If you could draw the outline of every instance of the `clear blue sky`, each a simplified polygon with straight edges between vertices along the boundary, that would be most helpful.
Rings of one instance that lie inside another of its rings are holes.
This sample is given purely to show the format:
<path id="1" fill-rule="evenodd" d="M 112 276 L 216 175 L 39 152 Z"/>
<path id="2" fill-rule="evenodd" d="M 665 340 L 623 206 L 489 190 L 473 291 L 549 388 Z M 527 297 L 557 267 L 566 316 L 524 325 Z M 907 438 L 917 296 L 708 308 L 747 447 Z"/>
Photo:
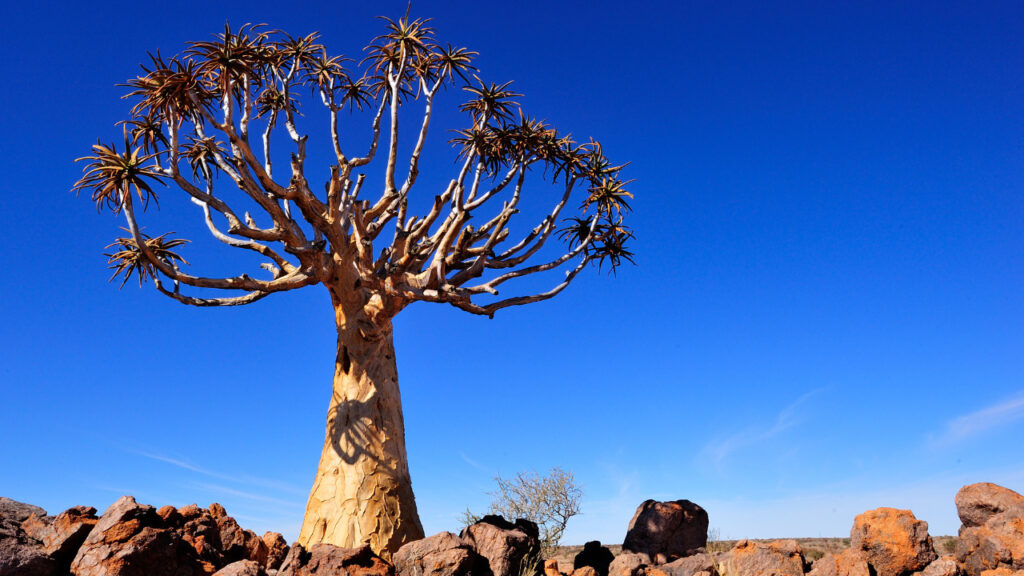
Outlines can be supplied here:
<path id="1" fill-rule="evenodd" d="M 953 493 L 966 482 L 991 481 L 1024 491 L 1024 27 L 1024 7 L 1018 2 L 731 2 L 416 2 L 413 15 L 433 17 L 440 39 L 481 52 L 477 63 L 488 81 L 514 80 L 528 110 L 581 137 L 596 136 L 613 159 L 632 161 L 637 263 L 612 278 L 592 270 L 554 301 L 504 311 L 491 321 L 438 305 L 416 304 L 394 322 L 411 470 L 425 530 L 456 530 L 463 509 L 484 510 L 494 475 L 562 465 L 584 485 L 583 516 L 571 522 L 565 540 L 619 542 L 635 506 L 646 498 L 688 498 L 705 506 L 723 538 L 846 535 L 856 513 L 879 506 L 910 507 L 939 534 L 956 533 Z M 82 171 L 73 161 L 98 139 L 113 141 L 128 107 L 115 84 L 135 75 L 148 50 L 172 54 L 232 23 L 264 22 L 297 35 L 319 30 L 330 51 L 356 55 L 381 29 L 375 15 L 401 16 L 405 1 L 304 3 L 71 3 L 23 2 L 6 5 L 0 69 L 0 190 L 4 248 L 1 252 L 0 494 L 57 511 L 79 503 L 104 508 L 125 492 L 153 505 L 220 502 L 247 527 L 296 535 L 322 443 L 334 356 L 334 327 L 326 290 L 309 287 L 238 309 L 191 309 L 138 286 L 108 284 L 103 250 L 124 224 L 68 191 Z M 196 212 L 171 222 L 180 198 L 164 192 L 159 230 L 192 230 Z M 424 172 L 448 178 L 451 152 L 443 143 L 425 156 Z M 185 257 L 213 270 L 221 255 L 193 248 Z"/>

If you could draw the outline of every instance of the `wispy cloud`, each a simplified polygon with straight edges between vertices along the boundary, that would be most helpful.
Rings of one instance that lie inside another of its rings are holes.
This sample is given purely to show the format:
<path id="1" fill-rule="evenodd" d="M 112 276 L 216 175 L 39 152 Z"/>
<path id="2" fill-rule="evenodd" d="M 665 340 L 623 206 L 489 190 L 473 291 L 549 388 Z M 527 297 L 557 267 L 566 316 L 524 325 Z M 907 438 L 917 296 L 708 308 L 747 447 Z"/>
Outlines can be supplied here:
<path id="1" fill-rule="evenodd" d="M 947 421 L 944 432 L 932 440 L 933 445 L 940 446 L 952 444 L 983 433 L 997 427 L 1003 426 L 1024 418 L 1024 393 L 1005 399 L 975 411 L 957 417 Z"/>
<path id="2" fill-rule="evenodd" d="M 127 452 L 167 464 L 205 476 L 224 481 L 272 489 L 276 491 L 289 493 L 302 496 L 307 495 L 308 491 L 290 484 L 276 480 L 243 475 L 227 474 L 205 468 L 180 459 L 141 450 L 125 449 Z"/>
<path id="3" fill-rule="evenodd" d="M 211 492 L 229 495 L 257 502 L 277 505 L 289 508 L 302 508 L 305 502 L 284 500 L 266 496 L 221 485 L 202 482 L 195 482 L 191 484 L 197 488 Z"/>
<path id="4" fill-rule="evenodd" d="M 495 476 L 496 472 L 490 468 L 486 466 L 471 458 L 463 452 L 459 450 L 459 455 L 461 459 L 472 467 L 478 470 L 486 473 L 491 476 Z"/>
<path id="5" fill-rule="evenodd" d="M 810 398 L 823 390 L 817 389 L 804 394 L 780 411 L 770 426 L 746 429 L 723 439 L 713 441 L 706 445 L 700 454 L 709 458 L 717 465 L 721 464 L 729 455 L 740 449 L 766 441 L 799 424 L 803 418 L 803 407 Z"/>

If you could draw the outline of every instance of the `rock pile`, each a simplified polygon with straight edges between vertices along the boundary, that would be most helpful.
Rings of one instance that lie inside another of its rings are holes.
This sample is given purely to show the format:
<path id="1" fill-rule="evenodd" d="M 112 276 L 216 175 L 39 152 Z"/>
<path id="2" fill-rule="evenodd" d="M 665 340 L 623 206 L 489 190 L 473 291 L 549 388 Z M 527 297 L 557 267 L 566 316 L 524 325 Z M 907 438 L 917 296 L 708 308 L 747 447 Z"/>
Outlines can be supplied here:
<path id="1" fill-rule="evenodd" d="M 688 500 L 643 502 L 628 526 L 622 553 L 616 557 L 598 541 L 589 542 L 575 558 L 571 573 L 561 572 L 557 561 L 541 559 L 537 524 L 523 520 L 512 522 L 490 515 L 456 535 L 447 531 L 403 546 L 388 563 L 368 548 L 342 548 L 321 543 L 307 550 L 299 544 L 288 545 L 280 534 L 268 532 L 261 537 L 240 527 L 220 505 L 152 508 L 125 495 L 98 517 L 94 508 L 75 507 L 50 517 L 40 508 L 0 497 L 0 576 L 1024 576 L 1024 496 L 991 483 L 965 485 L 954 498 L 962 524 L 954 555 L 938 557 L 926 524 L 907 510 L 880 507 L 855 517 L 847 550 L 825 555 L 810 566 L 796 540 L 740 541 L 729 551 L 714 553 L 707 551 L 708 512 Z"/>
<path id="2" fill-rule="evenodd" d="M 623 546 L 623 552 L 611 563 L 609 576 L 804 576 L 807 566 L 801 549 L 797 541 L 789 540 L 768 543 L 743 540 L 727 552 L 712 554 L 706 550 L 708 521 L 707 511 L 686 499 L 672 502 L 646 501 L 639 507 L 630 524 Z"/>
<path id="3" fill-rule="evenodd" d="M 262 537 L 242 528 L 216 503 L 205 509 L 192 505 L 178 509 L 168 506 L 158 509 L 137 503 L 131 496 L 123 496 L 97 518 L 95 508 L 75 507 L 51 517 L 43 509 L 0 498 L 0 576 L 206 576 L 210 575 L 297 576 L 300 572 L 279 570 L 289 549 L 282 535 L 269 532 Z"/>

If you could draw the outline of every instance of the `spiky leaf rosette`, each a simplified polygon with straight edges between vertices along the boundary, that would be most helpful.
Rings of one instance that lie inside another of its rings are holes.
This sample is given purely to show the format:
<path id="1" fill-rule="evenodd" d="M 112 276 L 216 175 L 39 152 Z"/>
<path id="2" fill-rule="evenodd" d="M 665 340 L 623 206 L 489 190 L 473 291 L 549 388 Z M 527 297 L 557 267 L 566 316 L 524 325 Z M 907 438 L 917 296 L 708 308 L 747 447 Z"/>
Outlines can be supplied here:
<path id="1" fill-rule="evenodd" d="M 97 205 L 97 210 L 105 205 L 115 213 L 119 213 L 125 200 L 124 196 L 134 191 L 145 206 L 151 198 L 156 201 L 157 197 L 146 178 L 161 183 L 162 174 L 153 166 L 143 166 L 146 162 L 156 157 L 156 153 L 145 154 L 142 147 L 133 147 L 126 127 L 124 133 L 124 152 L 118 152 L 114 144 L 106 145 L 98 143 L 92 147 L 95 155 L 76 159 L 76 161 L 88 160 L 83 177 L 76 182 L 72 189 L 77 193 L 83 190 L 91 189 L 91 198 Z"/>
<path id="2" fill-rule="evenodd" d="M 140 287 L 148 280 L 156 278 L 157 271 L 152 263 L 146 257 L 132 237 L 122 237 L 106 247 L 107 249 L 116 248 L 115 252 L 103 254 L 108 257 L 108 267 L 114 270 L 111 281 L 123 274 L 123 278 L 120 287 L 124 286 L 133 275 L 137 276 Z M 187 243 L 186 239 L 170 239 L 166 238 L 174 232 L 170 232 L 152 238 L 143 233 L 141 235 L 149 252 L 158 258 L 172 266 L 179 262 L 185 264 L 189 264 L 185 259 L 172 250 Z"/>

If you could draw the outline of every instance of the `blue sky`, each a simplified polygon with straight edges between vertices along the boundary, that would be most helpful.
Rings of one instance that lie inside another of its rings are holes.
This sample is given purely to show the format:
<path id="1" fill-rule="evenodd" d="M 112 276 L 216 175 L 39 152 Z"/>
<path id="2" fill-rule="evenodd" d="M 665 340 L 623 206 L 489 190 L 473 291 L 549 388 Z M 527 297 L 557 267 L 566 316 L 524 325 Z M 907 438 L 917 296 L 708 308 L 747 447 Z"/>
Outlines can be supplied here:
<path id="1" fill-rule="evenodd" d="M 703 505 L 723 537 L 845 536 L 856 513 L 879 506 L 910 508 L 938 534 L 956 533 L 954 494 L 962 484 L 986 480 L 1024 491 L 1024 41 L 1024 8 L 1017 2 L 646 3 L 560 2 L 417 2 L 412 15 L 432 17 L 440 39 L 481 52 L 477 63 L 487 81 L 513 80 L 527 110 L 582 138 L 596 136 L 616 161 L 631 161 L 637 264 L 611 276 L 590 270 L 557 299 L 479 319 L 442 305 L 416 304 L 395 318 L 395 333 L 414 488 L 426 533 L 456 529 L 463 509 L 484 510 L 495 475 L 558 466 L 573 471 L 584 488 L 583 515 L 571 522 L 564 540 L 620 542 L 633 510 L 642 500 L 688 498 Z M 153 505 L 220 502 L 247 527 L 296 535 L 321 448 L 335 347 L 329 299 L 321 287 L 289 292 L 240 309 L 189 309 L 148 290 L 108 283 L 103 250 L 124 224 L 68 191 L 82 171 L 73 161 L 98 139 L 113 141 L 128 107 L 117 84 L 135 75 L 148 50 L 172 54 L 232 23 L 264 22 L 297 35 L 319 30 L 329 51 L 355 55 L 382 29 L 374 16 L 404 14 L 405 3 L 105 3 L 99 6 L 38 2 L 5 7 L 0 123 L 4 242 L 0 296 L 6 321 L 0 329 L 0 494 L 57 511 L 79 503 L 104 508 L 125 492 Z M 168 189 L 153 217 L 164 230 L 191 231 L 199 222 Z M 424 178 L 449 178 L 451 150 L 442 143 L 424 156 Z M 223 255 L 194 247 L 185 256 L 212 270 Z"/>

